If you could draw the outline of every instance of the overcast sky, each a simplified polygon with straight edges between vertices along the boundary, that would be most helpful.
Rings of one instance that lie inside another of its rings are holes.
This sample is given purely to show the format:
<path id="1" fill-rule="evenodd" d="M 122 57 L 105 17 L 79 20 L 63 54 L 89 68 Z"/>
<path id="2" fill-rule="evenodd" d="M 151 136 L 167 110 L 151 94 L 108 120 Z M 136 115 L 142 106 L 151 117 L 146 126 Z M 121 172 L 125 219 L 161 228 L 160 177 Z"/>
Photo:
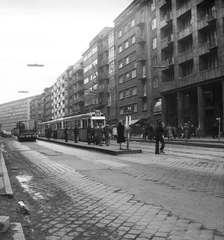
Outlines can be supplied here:
<path id="1" fill-rule="evenodd" d="M 106 26 L 113 27 L 113 22 L 118 15 L 133 1 L 131 0 L 0 0 L 0 92 L 0 104 L 42 93 L 45 87 L 49 87 L 53 85 L 57 78 L 69 66 L 77 62 L 81 57 L 83 52 L 88 49 L 89 42 Z M 44 67 L 26 67 L 30 63 L 44 64 Z M 27 91 L 30 93 L 18 93 L 18 91 Z"/>

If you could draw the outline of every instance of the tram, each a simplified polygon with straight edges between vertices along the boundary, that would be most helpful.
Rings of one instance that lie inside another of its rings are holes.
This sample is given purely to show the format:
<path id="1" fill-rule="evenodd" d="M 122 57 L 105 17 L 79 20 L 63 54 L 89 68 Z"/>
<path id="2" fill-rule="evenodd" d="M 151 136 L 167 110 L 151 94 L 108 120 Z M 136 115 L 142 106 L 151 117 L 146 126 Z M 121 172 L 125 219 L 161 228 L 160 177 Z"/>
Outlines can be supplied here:
<path id="1" fill-rule="evenodd" d="M 87 141 L 87 128 L 90 124 L 91 128 L 93 128 L 96 122 L 97 124 L 102 123 L 104 127 L 105 126 L 106 120 L 105 115 L 98 110 L 94 110 L 96 111 L 88 113 L 78 115 L 61 118 L 48 121 L 39 123 L 38 125 L 39 135 L 41 137 L 45 137 L 45 130 L 51 126 L 52 130 L 57 130 L 58 138 L 59 139 L 63 139 L 64 137 L 64 130 L 67 126 L 68 130 L 68 139 L 73 140 L 73 131 L 77 123 L 79 130 L 79 140 L 82 141 Z M 52 133 L 52 138 L 53 136 L 53 131 Z"/>

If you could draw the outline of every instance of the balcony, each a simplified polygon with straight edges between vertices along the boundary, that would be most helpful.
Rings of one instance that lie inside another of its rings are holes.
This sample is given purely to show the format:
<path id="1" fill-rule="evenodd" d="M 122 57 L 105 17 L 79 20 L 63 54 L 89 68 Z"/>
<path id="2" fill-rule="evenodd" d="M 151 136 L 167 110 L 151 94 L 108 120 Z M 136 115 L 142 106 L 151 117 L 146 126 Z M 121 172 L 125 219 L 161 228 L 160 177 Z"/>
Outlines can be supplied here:
<path id="1" fill-rule="evenodd" d="M 102 68 L 104 66 L 104 62 L 102 60 L 98 62 L 98 68 Z"/>
<path id="2" fill-rule="evenodd" d="M 172 34 L 167 37 L 161 40 L 161 49 L 163 49 L 167 47 L 172 43 L 173 43 L 173 34 Z"/>
<path id="3" fill-rule="evenodd" d="M 178 32 L 177 36 L 177 40 L 179 40 L 186 37 L 187 36 L 193 33 L 193 26 L 192 25 L 188 26 L 188 27 L 184 29 L 179 32 Z"/>
<path id="4" fill-rule="evenodd" d="M 144 35 L 140 35 L 142 36 L 137 37 L 137 42 L 136 40 L 137 44 L 143 45 L 141 44 L 145 44 L 146 40 L 146 36 Z"/>
<path id="5" fill-rule="evenodd" d="M 173 65 L 174 65 L 174 57 L 172 57 L 163 61 L 161 61 L 161 66 L 162 70 L 165 70 Z"/>
<path id="6" fill-rule="evenodd" d="M 194 51 L 192 48 L 192 50 L 185 52 L 179 54 L 178 57 L 178 62 L 179 64 L 187 61 L 194 58 Z"/>
<path id="7" fill-rule="evenodd" d="M 191 1 L 190 0 L 186 2 L 185 2 L 182 4 L 178 6 L 177 7 L 176 14 L 177 18 L 182 15 L 188 11 L 192 8 L 191 3 Z"/>
<path id="8" fill-rule="evenodd" d="M 159 0 L 159 8 L 163 7 L 167 2 L 166 0 Z"/>
<path id="9" fill-rule="evenodd" d="M 146 60 L 146 54 L 145 53 L 141 53 L 136 56 L 136 61 L 139 62 L 145 62 Z"/>
<path id="10" fill-rule="evenodd" d="M 76 88 L 76 92 L 83 92 L 84 91 L 84 87 L 82 86 L 80 86 Z"/>
<path id="11" fill-rule="evenodd" d="M 199 46 L 198 51 L 199 49 L 199 55 L 203 55 L 208 53 L 212 50 L 218 47 L 217 39 L 214 39 L 214 41 L 209 41 Z"/>
<path id="12" fill-rule="evenodd" d="M 78 97 L 75 102 L 77 103 L 84 102 L 84 97 L 82 96 L 80 97 Z"/>
<path id="13" fill-rule="evenodd" d="M 137 79 L 140 80 L 146 80 L 147 76 L 146 78 L 146 73 L 138 73 L 137 75 Z"/>
<path id="14" fill-rule="evenodd" d="M 213 10 L 211 13 L 207 14 L 206 15 L 206 22 L 209 23 L 217 19 L 217 14 L 216 10 Z"/>
<path id="15" fill-rule="evenodd" d="M 107 44 L 103 45 L 103 52 L 109 51 L 109 46 L 110 45 Z"/>
<path id="16" fill-rule="evenodd" d="M 147 91 L 145 90 L 140 91 L 138 93 L 138 97 L 141 98 L 147 98 Z"/>
<path id="17" fill-rule="evenodd" d="M 103 62 L 104 67 L 105 65 L 109 65 L 109 60 L 108 59 L 104 59 Z"/>
<path id="18" fill-rule="evenodd" d="M 139 17 L 141 18 L 136 19 L 136 26 L 142 28 L 144 27 L 145 23 L 144 17 Z"/>
<path id="19" fill-rule="evenodd" d="M 161 17 L 160 24 L 160 28 L 162 28 L 166 26 L 167 24 L 167 15 L 165 15 L 162 19 Z"/>
<path id="20" fill-rule="evenodd" d="M 216 37 L 214 40 L 210 41 L 207 42 L 208 46 L 208 49 L 211 50 L 217 47 L 218 47 L 218 42 Z"/>

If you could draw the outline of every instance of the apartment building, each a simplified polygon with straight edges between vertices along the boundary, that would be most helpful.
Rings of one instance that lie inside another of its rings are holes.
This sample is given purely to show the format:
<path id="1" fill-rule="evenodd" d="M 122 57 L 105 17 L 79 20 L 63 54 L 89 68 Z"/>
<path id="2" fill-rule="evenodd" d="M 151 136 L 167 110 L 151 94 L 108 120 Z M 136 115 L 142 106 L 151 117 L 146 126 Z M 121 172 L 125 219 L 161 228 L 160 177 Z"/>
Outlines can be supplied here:
<path id="1" fill-rule="evenodd" d="M 68 74 L 67 76 L 68 73 L 66 69 L 57 79 L 56 81 L 50 89 L 49 87 L 49 90 L 50 94 L 45 96 L 46 105 L 48 102 L 49 101 L 50 102 L 49 109 L 51 112 L 52 119 L 56 119 L 61 118 L 68 115 Z M 70 77 L 71 75 L 71 71 L 70 73 Z"/>
<path id="2" fill-rule="evenodd" d="M 112 29 L 108 34 L 108 46 L 109 50 L 108 63 L 109 67 L 108 72 L 109 83 L 108 81 L 108 94 L 107 111 L 107 115 L 106 113 L 107 119 L 110 123 L 111 124 L 117 124 L 117 104 L 116 85 L 116 78 L 115 65 L 116 55 L 115 57 L 116 46 L 114 33 L 114 29 Z"/>
<path id="3" fill-rule="evenodd" d="M 161 0 L 156 3 L 155 8 L 150 15 L 156 18 L 151 17 L 150 22 L 154 20 L 157 24 L 156 36 L 157 38 L 157 46 L 152 54 L 152 58 L 157 57 L 159 61 L 158 79 L 160 79 L 158 88 L 161 95 L 162 103 L 162 117 L 165 122 L 175 126 L 181 126 L 186 122 L 190 121 L 193 126 L 200 126 L 202 135 L 207 135 L 211 133 L 211 128 L 214 123 L 218 123 L 217 118 L 221 118 L 222 122 L 222 129 L 224 129 L 224 95 L 224 82 L 223 78 L 224 74 L 224 68 L 223 70 L 224 60 L 223 54 L 224 42 L 223 35 L 224 31 L 223 27 L 224 11 L 222 0 L 209 0 L 211 1 L 201 0 L 172 0 Z"/>
<path id="4" fill-rule="evenodd" d="M 84 112 L 84 90 L 83 67 L 83 58 L 80 59 L 80 60 L 75 63 L 69 71 L 68 76 L 69 76 L 68 87 L 68 92 L 69 96 L 68 98 L 69 102 L 69 106 L 68 115 L 76 115 Z"/>
<path id="5" fill-rule="evenodd" d="M 41 95 L 36 96 L 32 101 L 31 99 L 30 106 L 30 118 L 31 120 L 35 120 L 37 123 L 40 122 L 41 122 Z"/>
<path id="6" fill-rule="evenodd" d="M 109 27 L 105 27 L 99 32 L 89 44 L 89 48 L 83 53 L 83 63 L 84 71 L 83 69 L 84 87 L 84 96 L 85 104 L 84 111 L 88 112 L 94 109 L 98 109 L 106 114 L 107 93 L 108 73 L 108 49 L 109 51 L 108 44 L 108 39 L 107 34 L 113 29 Z"/>
<path id="7" fill-rule="evenodd" d="M 117 114 L 118 118 L 123 119 L 131 112 L 132 123 L 133 124 L 141 120 L 141 124 L 150 120 L 151 115 L 151 89 L 148 65 L 149 45 L 148 20 L 148 1 L 142 1 L 133 1 L 114 21 L 114 25 L 116 48 L 116 90 L 118 107 L 117 105 Z"/>
<path id="8" fill-rule="evenodd" d="M 0 105 L 0 121 L 1 129 L 8 130 L 6 131 L 11 131 L 15 126 L 16 128 L 16 123 L 19 121 L 23 121 L 31 119 L 30 116 L 31 113 L 30 106 L 31 101 L 37 97 L 38 96 L 34 96 L 30 97 L 24 98 L 17 100 L 1 104 Z"/>
<path id="9" fill-rule="evenodd" d="M 182 126 L 186 122 L 190 121 L 191 125 L 200 127 L 202 135 L 207 135 L 211 133 L 211 125 L 217 122 L 220 117 L 222 129 L 224 129 L 224 95 L 224 80 L 223 55 L 224 41 L 223 36 L 224 2 L 221 0 L 212 1 L 200 0 L 159 0 L 143 1 L 138 0 L 131 3 L 115 20 L 115 41 L 117 46 L 116 57 L 116 61 L 118 110 L 118 118 L 124 118 L 131 109 L 132 121 L 142 119 L 141 124 L 148 122 L 153 125 L 156 119 L 161 119 L 167 124 L 178 127 Z"/>

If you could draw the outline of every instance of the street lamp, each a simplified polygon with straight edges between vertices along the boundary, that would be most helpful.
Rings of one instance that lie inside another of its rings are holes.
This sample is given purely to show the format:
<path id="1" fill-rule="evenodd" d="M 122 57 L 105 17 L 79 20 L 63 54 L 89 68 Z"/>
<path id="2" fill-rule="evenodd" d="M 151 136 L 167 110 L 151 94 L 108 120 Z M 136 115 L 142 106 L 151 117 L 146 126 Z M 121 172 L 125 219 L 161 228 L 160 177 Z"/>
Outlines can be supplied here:
<path id="1" fill-rule="evenodd" d="M 220 126 L 221 118 L 220 117 L 215 119 L 218 121 L 219 121 L 219 126 L 218 139 L 220 142 L 220 134 L 221 136 Z"/>
<path id="2" fill-rule="evenodd" d="M 42 64 L 38 64 L 34 63 L 36 64 L 27 64 L 28 67 L 44 67 L 44 65 Z"/>

